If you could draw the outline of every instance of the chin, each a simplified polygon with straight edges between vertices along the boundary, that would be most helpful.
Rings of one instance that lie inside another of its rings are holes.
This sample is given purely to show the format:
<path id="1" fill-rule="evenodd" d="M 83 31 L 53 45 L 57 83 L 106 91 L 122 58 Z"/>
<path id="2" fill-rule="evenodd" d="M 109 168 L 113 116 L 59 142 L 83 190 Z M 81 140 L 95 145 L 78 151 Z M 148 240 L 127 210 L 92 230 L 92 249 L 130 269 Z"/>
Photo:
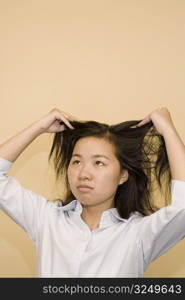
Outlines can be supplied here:
<path id="1" fill-rule="evenodd" d="M 93 205 L 94 203 L 94 201 L 90 199 L 80 197 L 79 199 L 79 197 L 77 198 L 82 205 Z"/>

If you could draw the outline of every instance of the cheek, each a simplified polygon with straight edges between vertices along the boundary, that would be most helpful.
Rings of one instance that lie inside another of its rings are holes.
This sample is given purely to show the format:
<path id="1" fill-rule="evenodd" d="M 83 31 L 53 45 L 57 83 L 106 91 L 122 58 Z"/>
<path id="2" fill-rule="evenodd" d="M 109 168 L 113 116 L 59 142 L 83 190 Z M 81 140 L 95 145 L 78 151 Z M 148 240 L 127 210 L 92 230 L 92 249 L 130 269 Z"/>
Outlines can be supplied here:
<path id="1" fill-rule="evenodd" d="M 110 187 L 117 185 L 119 181 L 119 175 L 117 171 L 118 170 L 111 169 L 113 170 L 111 170 L 105 174 L 104 175 L 102 178 L 102 180 L 107 188 Z"/>
<path id="2" fill-rule="evenodd" d="M 74 178 L 74 174 L 73 170 L 69 167 L 67 171 L 67 175 L 69 183 L 71 183 L 72 182 Z"/>
<path id="3" fill-rule="evenodd" d="M 111 170 L 106 170 L 106 172 L 103 172 L 99 174 L 97 174 L 96 179 L 97 182 L 104 187 L 110 188 L 108 187 L 111 186 L 112 186 L 116 184 L 117 182 L 117 175 L 115 171 Z"/>

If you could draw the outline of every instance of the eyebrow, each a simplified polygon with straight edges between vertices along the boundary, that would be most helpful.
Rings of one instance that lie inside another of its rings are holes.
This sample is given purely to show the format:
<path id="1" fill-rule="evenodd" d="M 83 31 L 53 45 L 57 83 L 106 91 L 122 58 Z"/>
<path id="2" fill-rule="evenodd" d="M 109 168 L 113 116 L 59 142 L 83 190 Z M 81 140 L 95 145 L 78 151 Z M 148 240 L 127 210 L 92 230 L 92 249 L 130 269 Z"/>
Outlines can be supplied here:
<path id="1" fill-rule="evenodd" d="M 91 157 L 93 157 L 97 158 L 102 157 L 108 159 L 109 160 L 111 159 L 106 156 L 101 154 L 96 154 Z M 76 156 L 77 157 L 82 157 L 82 155 L 76 153 L 72 155 L 72 157 Z"/>

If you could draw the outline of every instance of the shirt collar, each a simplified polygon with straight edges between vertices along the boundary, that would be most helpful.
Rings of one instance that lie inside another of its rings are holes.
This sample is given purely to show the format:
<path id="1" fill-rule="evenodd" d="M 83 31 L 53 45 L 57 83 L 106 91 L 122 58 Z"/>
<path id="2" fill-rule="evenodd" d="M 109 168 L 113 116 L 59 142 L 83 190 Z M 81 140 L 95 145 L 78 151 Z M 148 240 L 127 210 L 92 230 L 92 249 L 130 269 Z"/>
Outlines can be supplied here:
<path id="1" fill-rule="evenodd" d="M 102 213 L 101 219 L 100 223 L 106 227 L 113 224 L 113 223 L 126 222 L 128 221 L 128 219 L 122 218 L 119 214 L 117 208 L 110 208 Z M 80 202 L 80 201 L 75 199 L 68 204 L 63 206 L 63 211 L 72 211 L 75 213 L 81 214 L 82 210 L 82 206 Z"/>

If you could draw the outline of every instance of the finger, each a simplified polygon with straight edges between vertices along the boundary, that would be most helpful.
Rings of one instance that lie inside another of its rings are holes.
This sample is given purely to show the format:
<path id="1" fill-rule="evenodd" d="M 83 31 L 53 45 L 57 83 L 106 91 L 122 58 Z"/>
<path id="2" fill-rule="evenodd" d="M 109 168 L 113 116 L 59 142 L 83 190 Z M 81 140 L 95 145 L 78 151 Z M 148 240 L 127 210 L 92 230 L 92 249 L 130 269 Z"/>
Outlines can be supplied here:
<path id="1" fill-rule="evenodd" d="M 147 117 L 146 118 L 142 120 L 142 121 L 137 124 L 138 127 L 142 126 L 148 123 L 149 121 L 150 123 L 150 119 L 151 118 Z"/>
<path id="2" fill-rule="evenodd" d="M 67 115 L 69 120 L 74 121 L 78 121 L 80 120 L 76 117 L 70 114 Z"/>
<path id="3" fill-rule="evenodd" d="M 68 120 L 68 116 L 65 117 L 64 114 L 66 113 L 61 112 L 63 113 L 58 113 L 55 115 L 56 119 L 56 121 L 57 119 L 60 125 L 64 124 L 69 127 L 69 128 L 74 129 L 73 127 Z"/>
<path id="4" fill-rule="evenodd" d="M 63 120 L 59 120 L 59 124 L 61 125 L 65 125 L 72 129 L 74 129 L 74 128 L 67 119 L 67 118 L 62 117 L 61 119 Z"/>
<path id="5" fill-rule="evenodd" d="M 63 112 L 61 112 L 61 116 L 63 116 L 67 119 L 69 119 L 69 117 L 67 113 Z"/>
<path id="6" fill-rule="evenodd" d="M 60 125 L 57 129 L 57 132 L 60 132 L 65 130 L 66 129 L 66 125 L 64 124 Z"/>
<path id="7" fill-rule="evenodd" d="M 63 111 L 60 111 L 62 116 L 63 116 L 67 119 L 71 120 L 71 121 L 75 119 L 75 117 L 70 114 Z"/>

